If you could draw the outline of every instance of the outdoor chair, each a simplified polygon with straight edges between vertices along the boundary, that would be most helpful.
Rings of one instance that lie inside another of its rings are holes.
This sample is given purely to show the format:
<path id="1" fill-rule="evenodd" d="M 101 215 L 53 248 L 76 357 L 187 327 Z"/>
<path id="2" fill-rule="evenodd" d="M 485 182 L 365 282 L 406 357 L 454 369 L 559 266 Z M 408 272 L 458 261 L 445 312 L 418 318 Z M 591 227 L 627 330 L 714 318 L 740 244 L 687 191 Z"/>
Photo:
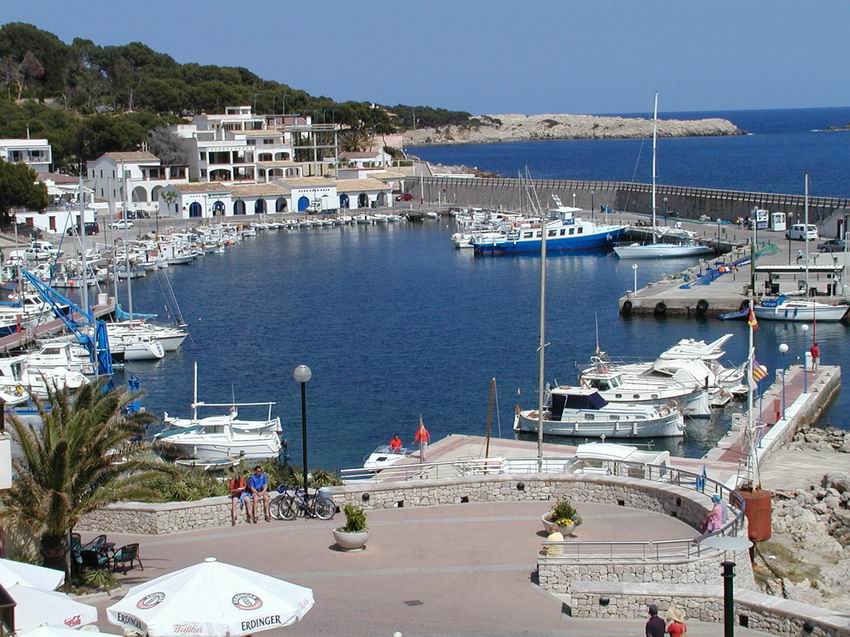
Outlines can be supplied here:
<path id="1" fill-rule="evenodd" d="M 114 552 L 111 558 L 112 570 L 118 570 L 119 566 L 123 567 L 122 573 L 126 574 L 126 572 L 134 567 L 134 561 L 137 562 L 141 570 L 144 571 L 143 565 L 139 555 L 139 543 L 134 543 L 123 546 Z"/>
<path id="2" fill-rule="evenodd" d="M 81 560 L 81 564 L 82 568 L 95 570 L 108 567 L 109 563 L 109 558 L 101 551 L 97 549 L 84 549 L 80 552 Z"/>
<path id="3" fill-rule="evenodd" d="M 91 541 L 81 546 L 81 551 L 92 550 L 97 550 L 105 544 L 107 539 L 107 535 L 103 534 L 97 536 Z"/>
<path id="4" fill-rule="evenodd" d="M 81 570 L 82 564 L 81 548 L 82 549 L 81 535 L 77 533 L 72 533 L 71 536 L 70 546 L 71 560 L 71 566 L 77 571 Z"/>

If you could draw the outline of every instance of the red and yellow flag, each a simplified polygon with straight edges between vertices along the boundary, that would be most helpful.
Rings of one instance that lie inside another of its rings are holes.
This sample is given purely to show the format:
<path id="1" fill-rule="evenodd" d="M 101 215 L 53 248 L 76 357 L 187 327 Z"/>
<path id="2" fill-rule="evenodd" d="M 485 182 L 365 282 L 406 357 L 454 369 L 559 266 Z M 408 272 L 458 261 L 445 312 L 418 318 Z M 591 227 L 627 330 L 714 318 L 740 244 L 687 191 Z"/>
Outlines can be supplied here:
<path id="1" fill-rule="evenodd" d="M 747 319 L 747 323 L 749 327 L 750 327 L 754 330 L 758 329 L 758 323 L 752 307 L 750 307 Z"/>

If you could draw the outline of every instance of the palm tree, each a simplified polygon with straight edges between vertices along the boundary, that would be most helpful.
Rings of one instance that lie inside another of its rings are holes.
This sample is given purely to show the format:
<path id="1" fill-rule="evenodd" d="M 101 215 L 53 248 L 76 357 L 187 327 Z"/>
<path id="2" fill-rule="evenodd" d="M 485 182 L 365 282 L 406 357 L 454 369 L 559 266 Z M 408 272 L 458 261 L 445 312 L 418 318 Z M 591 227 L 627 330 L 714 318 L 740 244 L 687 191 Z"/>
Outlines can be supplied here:
<path id="1" fill-rule="evenodd" d="M 44 565 L 66 571 L 66 582 L 70 582 L 69 535 L 81 517 L 112 502 L 137 498 L 151 493 L 143 484 L 156 472 L 171 470 L 140 458 L 142 450 L 133 442 L 153 418 L 146 414 L 128 415 L 126 408 L 138 395 L 119 389 L 108 391 L 104 379 L 75 390 L 49 390 L 49 407 L 34 398 L 42 424 L 41 428 L 25 423 L 14 415 L 9 417 L 12 433 L 23 453 L 12 461 L 16 478 L 10 489 L 2 493 L 3 517 L 28 526 L 39 540 L 39 549 Z"/>

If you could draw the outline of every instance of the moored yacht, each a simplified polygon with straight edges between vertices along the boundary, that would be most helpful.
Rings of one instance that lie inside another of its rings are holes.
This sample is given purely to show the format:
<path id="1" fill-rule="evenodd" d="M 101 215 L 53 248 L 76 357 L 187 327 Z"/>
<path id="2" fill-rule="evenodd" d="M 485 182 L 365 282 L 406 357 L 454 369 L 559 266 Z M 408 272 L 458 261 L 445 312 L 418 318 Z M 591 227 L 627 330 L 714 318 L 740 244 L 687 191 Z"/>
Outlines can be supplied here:
<path id="1" fill-rule="evenodd" d="M 675 407 L 616 403 L 608 403 L 596 389 L 565 386 L 550 389 L 543 413 L 543 434 L 550 435 L 581 437 L 631 438 L 683 436 L 684 428 L 683 414 Z M 535 410 L 520 411 L 518 406 L 514 422 L 514 431 L 538 432 L 539 412 Z"/>
<path id="2" fill-rule="evenodd" d="M 775 299 L 764 300 L 753 308 L 754 314 L 758 319 L 784 321 L 811 322 L 815 321 L 822 322 L 840 322 L 847 313 L 848 305 L 835 305 L 802 299 L 790 299 L 784 296 L 780 296 Z"/>

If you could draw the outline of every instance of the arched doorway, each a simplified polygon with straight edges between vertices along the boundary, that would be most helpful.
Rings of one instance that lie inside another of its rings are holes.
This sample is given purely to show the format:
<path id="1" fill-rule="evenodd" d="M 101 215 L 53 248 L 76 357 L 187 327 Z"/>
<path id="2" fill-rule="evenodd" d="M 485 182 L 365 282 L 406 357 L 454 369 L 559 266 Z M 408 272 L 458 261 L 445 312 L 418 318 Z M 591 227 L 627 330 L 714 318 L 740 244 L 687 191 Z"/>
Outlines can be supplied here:
<path id="1" fill-rule="evenodd" d="M 189 218 L 198 218 L 202 216 L 202 207 L 200 203 L 196 202 L 192 202 L 189 207 Z"/>
<path id="2" fill-rule="evenodd" d="M 341 195 L 340 196 L 340 208 L 346 208 L 346 209 L 350 208 L 350 200 L 348 195 L 347 194 L 343 194 Z"/>
<path id="3" fill-rule="evenodd" d="M 237 199 L 233 204 L 233 215 L 246 215 L 246 208 L 245 203 L 242 199 Z"/>
<path id="4" fill-rule="evenodd" d="M 254 210 L 254 214 L 257 215 L 261 214 L 265 214 L 267 209 L 266 202 L 264 199 L 257 199 L 255 203 Z"/>
<path id="5" fill-rule="evenodd" d="M 367 208 L 369 205 L 369 201 L 367 193 L 361 193 L 358 197 L 358 208 Z"/>
<path id="6" fill-rule="evenodd" d="M 281 197 L 276 200 L 275 205 L 275 212 L 287 212 L 287 200 L 283 197 Z"/>
<path id="7" fill-rule="evenodd" d="M 388 198 L 386 193 L 384 192 L 380 192 L 377 197 L 377 205 L 380 207 L 385 207 L 387 206 Z"/>
<path id="8" fill-rule="evenodd" d="M 301 196 L 298 200 L 297 208 L 299 212 L 304 211 L 309 207 L 310 201 L 306 196 Z"/>
<path id="9" fill-rule="evenodd" d="M 159 201 L 160 195 L 162 191 L 163 187 L 161 186 L 156 186 L 152 189 L 151 194 L 151 202 L 155 202 Z"/>
<path id="10" fill-rule="evenodd" d="M 132 202 L 136 203 L 147 202 L 147 193 L 144 187 L 138 186 L 133 189 L 132 194 Z"/>
<path id="11" fill-rule="evenodd" d="M 214 216 L 225 216 L 225 206 L 223 202 L 219 200 L 214 203 L 212 207 L 212 211 Z"/>
<path id="12" fill-rule="evenodd" d="M 277 152 L 279 153 L 275 153 L 274 160 L 277 161 L 288 161 L 290 158 L 289 154 L 285 152 Z"/>

